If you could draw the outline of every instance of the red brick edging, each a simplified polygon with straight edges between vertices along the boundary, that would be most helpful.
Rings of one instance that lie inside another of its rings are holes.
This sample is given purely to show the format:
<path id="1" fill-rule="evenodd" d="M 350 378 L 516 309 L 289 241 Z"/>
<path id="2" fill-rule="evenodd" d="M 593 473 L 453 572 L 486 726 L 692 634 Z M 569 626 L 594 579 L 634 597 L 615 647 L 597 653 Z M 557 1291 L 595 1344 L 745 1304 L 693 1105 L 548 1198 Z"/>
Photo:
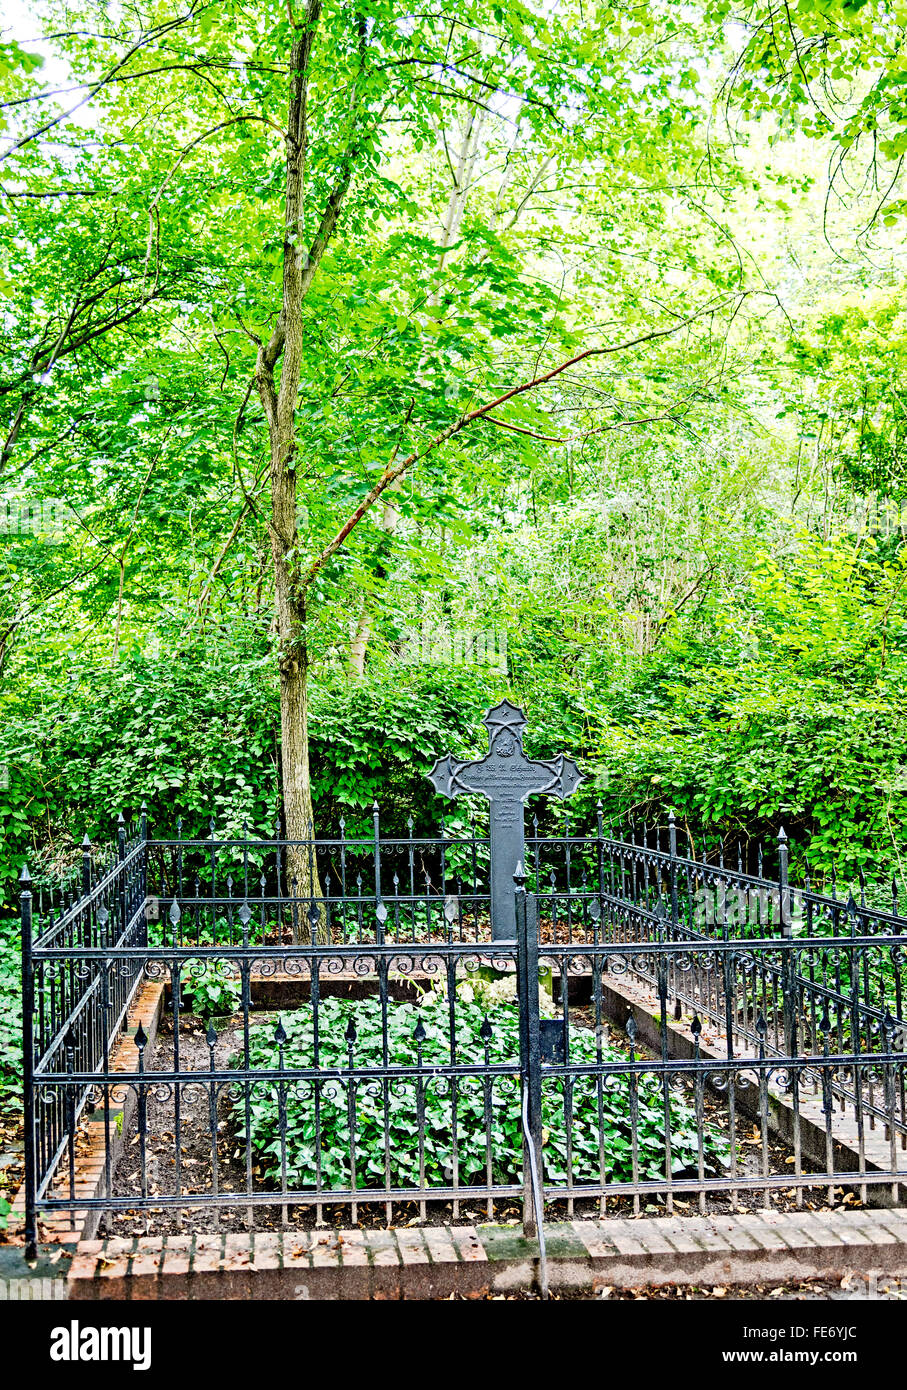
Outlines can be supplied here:
<path id="1" fill-rule="evenodd" d="M 468 1298 L 532 1287 L 538 1275 L 538 1248 L 514 1227 L 427 1226 L 401 1229 L 192 1235 L 81 1242 L 69 1274 L 69 1297 L 76 1300 L 148 1299 L 439 1299 L 455 1293 Z M 594 1294 L 605 1286 L 626 1287 L 665 1283 L 732 1284 L 839 1275 L 850 1269 L 907 1275 L 907 1211 L 863 1210 L 816 1213 L 755 1213 L 729 1216 L 577 1221 L 546 1227 L 549 1280 L 552 1289 L 584 1289 Z"/>

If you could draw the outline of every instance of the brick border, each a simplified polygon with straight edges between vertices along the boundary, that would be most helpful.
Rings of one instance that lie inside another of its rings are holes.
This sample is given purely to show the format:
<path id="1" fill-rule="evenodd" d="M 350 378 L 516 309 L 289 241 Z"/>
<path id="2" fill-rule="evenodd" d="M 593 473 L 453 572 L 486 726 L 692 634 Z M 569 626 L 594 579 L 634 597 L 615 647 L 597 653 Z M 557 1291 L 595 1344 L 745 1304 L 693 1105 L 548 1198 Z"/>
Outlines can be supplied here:
<path id="1" fill-rule="evenodd" d="M 444 1299 L 453 1294 L 474 1298 L 534 1287 L 538 1270 L 538 1246 L 512 1226 L 427 1226 L 392 1229 L 225 1234 L 81 1241 L 68 1276 L 70 1300 L 198 1300 Z M 856 1212 L 762 1213 L 716 1217 L 644 1218 L 568 1222 L 546 1227 L 549 1281 L 554 1291 L 585 1290 L 594 1295 L 605 1287 L 634 1287 L 672 1283 L 720 1285 L 841 1276 L 847 1270 L 907 1275 L 907 1211 L 864 1210 Z"/>

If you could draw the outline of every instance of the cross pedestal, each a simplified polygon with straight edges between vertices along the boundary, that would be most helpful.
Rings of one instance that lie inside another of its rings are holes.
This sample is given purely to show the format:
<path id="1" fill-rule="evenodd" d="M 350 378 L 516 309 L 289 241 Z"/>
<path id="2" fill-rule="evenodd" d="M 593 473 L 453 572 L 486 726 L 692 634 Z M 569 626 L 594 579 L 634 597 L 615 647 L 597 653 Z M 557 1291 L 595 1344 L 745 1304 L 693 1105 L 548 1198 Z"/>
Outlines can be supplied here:
<path id="1" fill-rule="evenodd" d="M 525 860 L 524 805 L 531 794 L 551 794 L 563 800 L 574 792 L 583 779 L 575 763 L 561 755 L 551 760 L 530 760 L 522 750 L 523 733 L 527 722 L 523 711 L 505 699 L 483 719 L 489 732 L 489 751 L 481 760 L 462 761 L 449 754 L 438 759 L 428 777 L 437 791 L 451 799 L 470 794 L 484 795 L 490 806 L 490 883 L 492 938 L 497 941 L 513 941 L 515 936 L 514 896 L 514 873 Z"/>

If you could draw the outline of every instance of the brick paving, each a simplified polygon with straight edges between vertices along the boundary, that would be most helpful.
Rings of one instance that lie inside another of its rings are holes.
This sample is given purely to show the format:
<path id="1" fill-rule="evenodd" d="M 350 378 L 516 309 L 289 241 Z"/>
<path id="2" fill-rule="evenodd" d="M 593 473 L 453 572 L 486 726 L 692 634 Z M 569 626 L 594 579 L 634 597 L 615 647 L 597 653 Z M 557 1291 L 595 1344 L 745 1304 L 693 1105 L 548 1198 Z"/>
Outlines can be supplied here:
<path id="1" fill-rule="evenodd" d="M 428 1299 L 458 1296 L 475 1297 L 533 1287 L 538 1268 L 538 1247 L 516 1227 L 488 1225 L 341 1231 L 264 1232 L 81 1241 L 69 1271 L 69 1297 L 80 1301 L 113 1298 L 234 1299 Z M 841 1276 L 848 1270 L 907 1276 L 907 1210 L 829 1211 L 815 1214 L 781 1213 L 567 1222 L 546 1226 L 550 1286 L 557 1291 L 626 1288 L 664 1284 L 747 1284 Z"/>

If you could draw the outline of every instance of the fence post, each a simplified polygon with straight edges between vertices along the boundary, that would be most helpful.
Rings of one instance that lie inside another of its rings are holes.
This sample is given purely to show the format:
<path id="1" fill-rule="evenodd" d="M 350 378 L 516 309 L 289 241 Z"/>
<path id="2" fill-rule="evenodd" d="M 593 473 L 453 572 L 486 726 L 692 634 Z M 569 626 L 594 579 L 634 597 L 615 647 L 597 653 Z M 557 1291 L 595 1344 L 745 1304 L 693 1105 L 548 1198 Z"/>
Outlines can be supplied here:
<path id="1" fill-rule="evenodd" d="M 787 1057 L 796 1056 L 797 1038 L 797 1019 L 796 972 L 793 950 L 789 949 L 784 952 L 782 971 L 782 1002 L 784 1034 Z M 786 941 L 791 940 L 793 935 L 789 877 L 788 843 L 786 834 L 782 826 L 778 835 L 780 935 Z"/>
<path id="2" fill-rule="evenodd" d="M 531 910 L 523 865 L 518 863 L 514 876 L 517 949 L 517 984 L 519 1008 L 521 1064 L 521 1099 L 523 1126 L 523 1224 L 525 1236 L 537 1238 L 542 1217 L 541 1202 L 542 1143 L 540 1034 L 539 1022 L 538 943 L 535 912 Z"/>
<path id="3" fill-rule="evenodd" d="M 142 848 L 139 893 L 143 908 L 143 917 L 141 935 L 141 944 L 147 946 L 148 942 L 148 833 L 147 805 L 143 799 L 140 810 L 140 833 Z"/>
<path id="4" fill-rule="evenodd" d="M 32 906 L 31 879 L 27 865 L 23 865 L 20 880 L 21 888 L 20 901 L 23 1022 L 22 1027 L 23 1057 L 24 1163 L 25 1224 L 24 1229 L 26 1262 L 34 1262 L 37 1258 L 36 1165 L 35 1106 L 34 1087 L 34 1013 L 35 1009 L 34 970 L 32 955 Z"/>
<path id="5" fill-rule="evenodd" d="M 677 881 L 677 840 L 675 815 L 672 809 L 669 813 L 669 848 L 670 862 L 669 866 L 672 936 L 675 941 L 679 938 L 679 919 Z"/>
<path id="6" fill-rule="evenodd" d="M 82 893 L 86 896 L 90 893 L 92 885 L 92 867 L 91 856 L 92 844 L 86 832 L 83 839 L 82 846 Z"/>
<path id="7" fill-rule="evenodd" d="M 125 931 L 126 923 L 126 904 L 125 875 L 122 867 L 126 857 L 126 829 L 124 815 L 120 812 L 117 819 L 118 843 L 118 862 L 120 867 L 118 877 L 118 900 L 119 932 L 120 936 Z"/>
<path id="8" fill-rule="evenodd" d="M 786 938 L 792 936 L 792 925 L 789 883 L 789 870 L 787 837 L 783 827 L 779 829 L 778 840 L 779 882 L 779 911 L 781 935 Z"/>

